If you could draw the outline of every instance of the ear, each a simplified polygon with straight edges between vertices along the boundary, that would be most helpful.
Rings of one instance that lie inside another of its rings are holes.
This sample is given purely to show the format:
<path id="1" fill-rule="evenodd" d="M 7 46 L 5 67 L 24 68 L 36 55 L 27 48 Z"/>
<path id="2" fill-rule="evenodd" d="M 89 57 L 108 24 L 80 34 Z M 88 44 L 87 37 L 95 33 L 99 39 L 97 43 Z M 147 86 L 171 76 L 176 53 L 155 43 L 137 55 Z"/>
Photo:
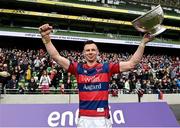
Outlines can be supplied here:
<path id="1" fill-rule="evenodd" d="M 97 54 L 99 57 L 99 50 L 97 48 Z"/>
<path id="2" fill-rule="evenodd" d="M 83 57 L 85 53 L 84 49 L 82 53 L 83 55 Z"/>
<path id="3" fill-rule="evenodd" d="M 99 50 L 97 48 L 97 58 L 96 56 L 97 60 L 99 60 L 100 56 L 99 55 Z"/>

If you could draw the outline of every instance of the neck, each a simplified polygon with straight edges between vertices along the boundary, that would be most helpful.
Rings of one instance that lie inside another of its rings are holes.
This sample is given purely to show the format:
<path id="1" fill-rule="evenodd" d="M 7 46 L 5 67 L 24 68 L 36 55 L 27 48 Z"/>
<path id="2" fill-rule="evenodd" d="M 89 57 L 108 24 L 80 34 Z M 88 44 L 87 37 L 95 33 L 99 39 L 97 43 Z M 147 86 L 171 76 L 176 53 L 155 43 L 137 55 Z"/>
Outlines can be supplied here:
<path id="1" fill-rule="evenodd" d="M 98 62 L 95 61 L 93 62 L 87 62 L 87 65 L 91 67 L 92 66 L 96 64 Z"/>

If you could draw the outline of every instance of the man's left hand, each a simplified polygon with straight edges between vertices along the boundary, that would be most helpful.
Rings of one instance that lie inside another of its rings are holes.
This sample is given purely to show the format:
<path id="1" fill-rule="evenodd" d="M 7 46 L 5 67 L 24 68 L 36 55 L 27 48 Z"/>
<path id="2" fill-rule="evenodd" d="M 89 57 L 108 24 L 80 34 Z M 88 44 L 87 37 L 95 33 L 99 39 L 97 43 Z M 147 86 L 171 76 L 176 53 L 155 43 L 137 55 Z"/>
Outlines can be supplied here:
<path id="1" fill-rule="evenodd" d="M 156 37 L 152 36 L 150 35 L 152 34 L 146 33 L 143 37 L 142 41 L 140 42 L 145 44 L 151 41 Z"/>

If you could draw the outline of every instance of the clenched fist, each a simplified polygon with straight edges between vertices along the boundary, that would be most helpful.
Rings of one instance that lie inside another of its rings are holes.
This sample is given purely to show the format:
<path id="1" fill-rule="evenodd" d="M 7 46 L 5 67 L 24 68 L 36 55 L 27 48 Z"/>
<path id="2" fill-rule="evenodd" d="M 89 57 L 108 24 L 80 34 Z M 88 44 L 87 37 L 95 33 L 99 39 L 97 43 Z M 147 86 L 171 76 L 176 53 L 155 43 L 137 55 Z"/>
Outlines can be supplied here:
<path id="1" fill-rule="evenodd" d="M 143 36 L 143 38 L 141 42 L 145 44 L 146 44 L 154 39 L 156 37 L 149 35 L 151 34 L 147 33 Z"/>
<path id="2" fill-rule="evenodd" d="M 43 43 L 46 44 L 50 42 L 51 42 L 50 34 L 53 30 L 53 27 L 48 24 L 45 24 L 39 27 L 39 29 L 40 35 L 41 33 Z"/>

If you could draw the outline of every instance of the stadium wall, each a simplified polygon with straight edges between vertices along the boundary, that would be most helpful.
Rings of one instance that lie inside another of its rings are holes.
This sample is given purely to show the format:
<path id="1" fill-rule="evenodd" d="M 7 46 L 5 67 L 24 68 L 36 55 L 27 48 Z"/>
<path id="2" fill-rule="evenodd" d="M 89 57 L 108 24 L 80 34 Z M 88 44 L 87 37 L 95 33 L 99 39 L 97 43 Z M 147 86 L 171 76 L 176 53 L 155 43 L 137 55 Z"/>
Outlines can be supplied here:
<path id="1" fill-rule="evenodd" d="M 4 94 L 6 95 L 1 95 L 0 103 L 3 104 L 44 104 L 61 103 L 68 103 L 66 104 L 73 103 L 78 103 L 79 101 L 78 94 L 68 94 L 54 95 L 48 94 L 50 95 L 16 95 Z M 143 102 L 166 102 L 171 105 L 172 104 L 180 104 L 179 95 L 180 94 L 164 94 L 163 96 L 163 100 L 159 100 L 158 98 L 158 94 L 144 94 L 141 100 Z M 110 99 L 110 103 L 117 103 L 134 102 L 138 102 L 138 96 L 135 94 L 119 94 L 119 96 L 117 97 L 109 97 Z"/>
<path id="2" fill-rule="evenodd" d="M 46 95 L 25 95 L 15 95 L 5 94 L 1 95 L 0 96 L 0 104 L 57 104 L 66 103 L 64 104 L 78 103 L 79 101 L 78 94 L 72 94 L 50 95 L 52 94 Z M 167 102 L 169 105 L 175 116 L 178 121 L 180 121 L 180 102 L 179 98 L 180 98 L 179 94 L 164 94 L 163 96 L 163 100 L 159 100 L 157 94 L 144 94 L 141 100 L 141 102 Z M 135 94 L 121 94 L 117 97 L 111 97 L 110 95 L 109 99 L 110 103 L 121 103 L 134 102 L 138 102 L 138 96 Z"/>

